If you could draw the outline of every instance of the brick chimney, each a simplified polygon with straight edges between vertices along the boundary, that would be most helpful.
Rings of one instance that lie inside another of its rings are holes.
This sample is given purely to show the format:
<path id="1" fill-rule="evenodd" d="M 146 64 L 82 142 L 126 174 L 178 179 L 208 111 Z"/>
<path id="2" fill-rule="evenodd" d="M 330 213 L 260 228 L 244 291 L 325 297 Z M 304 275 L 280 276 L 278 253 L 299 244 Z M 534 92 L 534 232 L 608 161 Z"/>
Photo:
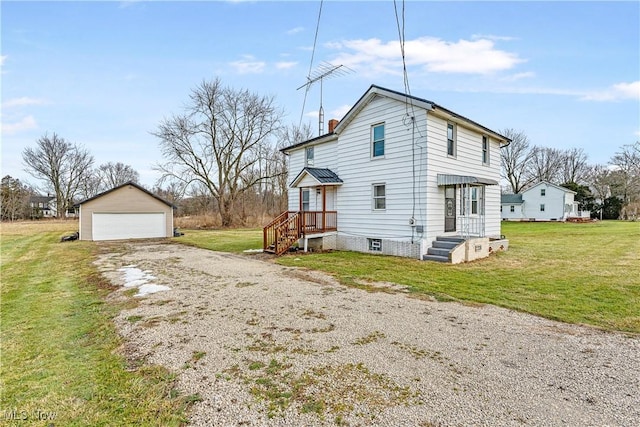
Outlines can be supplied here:
<path id="1" fill-rule="evenodd" d="M 339 121 L 335 119 L 330 119 L 328 125 L 328 129 L 329 133 L 335 132 L 334 131 L 335 127 L 338 125 Z"/>

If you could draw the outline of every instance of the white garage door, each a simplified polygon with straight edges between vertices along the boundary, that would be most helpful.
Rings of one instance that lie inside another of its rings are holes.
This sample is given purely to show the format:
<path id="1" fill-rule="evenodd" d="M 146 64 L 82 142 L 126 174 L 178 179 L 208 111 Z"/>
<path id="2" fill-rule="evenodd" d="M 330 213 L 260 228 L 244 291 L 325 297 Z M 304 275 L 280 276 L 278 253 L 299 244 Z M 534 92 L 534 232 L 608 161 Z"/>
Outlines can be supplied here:
<path id="1" fill-rule="evenodd" d="M 92 232 L 93 240 L 114 240 L 123 239 L 146 238 L 166 237 L 166 230 L 165 213 L 93 213 L 92 218 Z"/>

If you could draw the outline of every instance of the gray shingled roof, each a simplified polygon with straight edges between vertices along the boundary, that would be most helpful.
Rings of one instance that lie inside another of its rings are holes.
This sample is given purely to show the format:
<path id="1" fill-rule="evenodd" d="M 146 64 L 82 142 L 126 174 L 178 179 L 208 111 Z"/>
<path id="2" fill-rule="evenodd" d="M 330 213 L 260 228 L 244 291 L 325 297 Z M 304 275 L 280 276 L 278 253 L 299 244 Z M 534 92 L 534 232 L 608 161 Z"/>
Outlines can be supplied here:
<path id="1" fill-rule="evenodd" d="M 522 194 L 502 194 L 501 197 L 501 203 L 504 204 L 521 204 L 523 203 Z"/>
<path id="2" fill-rule="evenodd" d="M 334 183 L 338 182 L 342 183 L 343 182 L 334 172 L 329 169 L 323 168 L 312 168 L 308 167 L 303 170 L 305 170 L 316 179 L 322 183 Z"/>

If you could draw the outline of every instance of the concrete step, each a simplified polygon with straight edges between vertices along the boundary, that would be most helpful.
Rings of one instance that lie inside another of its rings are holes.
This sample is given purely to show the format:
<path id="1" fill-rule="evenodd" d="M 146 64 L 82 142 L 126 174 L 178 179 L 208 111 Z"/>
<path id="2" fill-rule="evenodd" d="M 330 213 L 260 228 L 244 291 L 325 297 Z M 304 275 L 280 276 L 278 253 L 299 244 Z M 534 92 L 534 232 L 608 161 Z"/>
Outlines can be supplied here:
<path id="1" fill-rule="evenodd" d="M 448 263 L 450 262 L 448 257 L 435 255 L 423 255 L 423 260 L 428 261 L 432 261 L 439 262 Z"/>
<path id="2" fill-rule="evenodd" d="M 452 242 L 461 243 L 465 241 L 465 239 L 461 237 L 453 236 L 438 236 L 436 239 L 436 241 L 447 242 Z"/>
<path id="3" fill-rule="evenodd" d="M 437 240 L 432 242 L 432 247 L 435 248 L 452 249 L 456 247 L 459 243 L 460 242 L 446 241 L 437 241 Z"/>
<path id="4" fill-rule="evenodd" d="M 428 248 L 427 253 L 428 255 L 432 255 L 444 257 L 448 258 L 450 252 L 450 248 L 436 248 L 430 247 L 432 248 Z"/>

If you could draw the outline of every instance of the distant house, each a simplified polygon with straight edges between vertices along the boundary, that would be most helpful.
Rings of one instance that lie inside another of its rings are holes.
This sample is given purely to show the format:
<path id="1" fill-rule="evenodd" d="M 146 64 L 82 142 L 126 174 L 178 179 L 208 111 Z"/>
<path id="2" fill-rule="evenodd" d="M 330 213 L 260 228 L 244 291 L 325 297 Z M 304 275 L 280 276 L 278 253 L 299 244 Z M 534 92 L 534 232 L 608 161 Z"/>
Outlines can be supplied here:
<path id="1" fill-rule="evenodd" d="M 335 120 L 329 120 L 329 133 L 282 149 L 288 157 L 289 184 L 289 208 L 264 229 L 264 250 L 281 254 L 296 242 L 305 248 L 340 249 L 452 262 L 460 262 L 488 255 L 491 250 L 506 246 L 506 241 L 492 247 L 492 242 L 500 237 L 500 148 L 509 144 L 510 139 L 444 107 L 424 99 L 372 85 L 339 122 Z"/>
<path id="2" fill-rule="evenodd" d="M 173 212 L 174 206 L 169 202 L 152 193 L 135 183 L 127 182 L 79 203 L 79 240 L 115 240 L 149 238 L 164 238 L 173 236 Z"/>
<path id="3" fill-rule="evenodd" d="M 503 220 L 528 221 L 565 221 L 570 218 L 590 218 L 590 211 L 579 211 L 579 203 L 574 201 L 575 192 L 566 188 L 543 181 L 531 187 L 519 194 L 503 194 L 501 197 L 501 215 Z"/>
<path id="4" fill-rule="evenodd" d="M 49 218 L 57 216 L 56 201 L 56 197 L 49 195 L 45 196 L 30 196 L 29 201 L 29 205 L 31 212 L 32 217 L 37 218 Z"/>

